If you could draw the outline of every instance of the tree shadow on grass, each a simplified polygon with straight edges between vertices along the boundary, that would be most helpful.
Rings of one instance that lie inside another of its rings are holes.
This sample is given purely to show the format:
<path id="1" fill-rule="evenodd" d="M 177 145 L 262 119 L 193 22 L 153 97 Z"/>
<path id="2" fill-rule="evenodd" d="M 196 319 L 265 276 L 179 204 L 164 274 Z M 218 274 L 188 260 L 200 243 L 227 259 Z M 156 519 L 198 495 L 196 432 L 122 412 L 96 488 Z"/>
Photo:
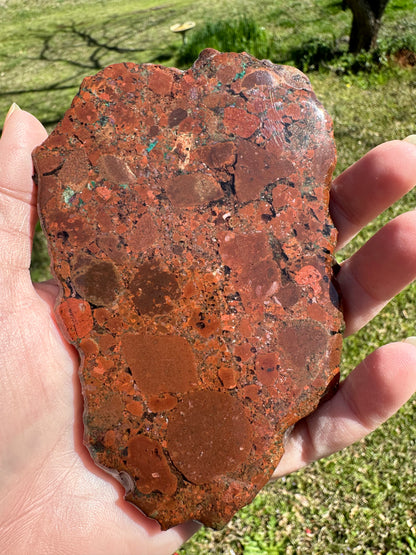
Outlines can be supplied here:
<path id="1" fill-rule="evenodd" d="M 17 88 L 1 91 L 0 96 L 11 96 L 15 98 L 26 93 L 43 93 L 77 88 L 84 76 L 97 72 L 111 63 L 134 62 L 162 63 L 175 55 L 177 47 L 169 41 L 169 28 L 175 15 L 175 9 L 167 6 L 160 6 L 102 20 L 98 23 L 88 24 L 70 22 L 47 31 L 35 31 L 31 34 L 39 44 L 38 54 L 23 54 L 21 60 L 22 64 L 39 64 L 39 78 L 42 83 L 42 67 L 47 63 L 57 68 L 56 77 L 38 87 Z M 55 121 L 42 122 L 47 125 L 53 125 L 59 121 L 59 116 Z M 155 50 L 155 43 L 160 46 Z M 165 44 L 162 40 L 166 36 Z"/>

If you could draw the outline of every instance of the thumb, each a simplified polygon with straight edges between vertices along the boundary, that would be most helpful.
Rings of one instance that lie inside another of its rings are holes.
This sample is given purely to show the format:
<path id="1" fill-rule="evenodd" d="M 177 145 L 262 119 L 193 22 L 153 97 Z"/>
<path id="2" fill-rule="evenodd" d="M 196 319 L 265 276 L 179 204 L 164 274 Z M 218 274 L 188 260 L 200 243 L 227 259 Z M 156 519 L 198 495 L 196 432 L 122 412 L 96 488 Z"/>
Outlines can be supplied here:
<path id="1" fill-rule="evenodd" d="M 0 271 L 5 272 L 11 269 L 28 269 L 30 265 L 31 246 L 35 223 L 37 218 L 36 205 L 36 188 L 32 179 L 33 169 L 31 154 L 34 148 L 47 138 L 47 132 L 41 124 L 35 117 L 13 105 L 6 118 L 2 136 L 0 140 Z"/>

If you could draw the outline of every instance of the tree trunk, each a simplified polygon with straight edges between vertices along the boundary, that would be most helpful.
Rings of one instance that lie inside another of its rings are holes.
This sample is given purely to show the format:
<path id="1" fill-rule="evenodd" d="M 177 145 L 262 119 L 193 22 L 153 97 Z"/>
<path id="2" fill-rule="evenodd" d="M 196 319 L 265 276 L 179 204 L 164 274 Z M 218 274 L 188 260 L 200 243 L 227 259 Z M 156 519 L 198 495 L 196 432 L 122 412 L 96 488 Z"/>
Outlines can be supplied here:
<path id="1" fill-rule="evenodd" d="M 353 18 L 350 36 L 349 47 L 349 51 L 356 54 L 362 50 L 368 51 L 376 47 L 377 36 L 381 23 L 381 19 L 387 4 L 389 0 L 346 0 L 347 3 L 353 14 Z"/>

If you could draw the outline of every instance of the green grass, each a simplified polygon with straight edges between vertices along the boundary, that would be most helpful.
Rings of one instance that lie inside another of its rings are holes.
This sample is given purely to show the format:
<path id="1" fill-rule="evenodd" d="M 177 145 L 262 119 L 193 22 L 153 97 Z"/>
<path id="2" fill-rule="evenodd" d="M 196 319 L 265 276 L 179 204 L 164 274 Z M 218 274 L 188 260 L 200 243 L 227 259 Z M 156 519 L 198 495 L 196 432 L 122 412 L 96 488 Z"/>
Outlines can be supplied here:
<path id="1" fill-rule="evenodd" d="M 232 51 L 241 52 L 246 51 L 260 59 L 269 58 L 271 53 L 271 36 L 269 36 L 265 28 L 261 26 L 253 19 L 244 16 L 236 19 L 230 19 L 213 22 L 207 22 L 205 25 L 193 32 L 190 39 L 180 48 L 178 59 L 180 65 L 191 65 L 198 56 L 201 50 L 205 48 L 212 48 L 223 52 Z"/>
<path id="2" fill-rule="evenodd" d="M 72 0 L 9 0 L 4 6 L 0 3 L 2 38 L 0 42 L 0 113 L 5 114 L 12 101 L 35 114 L 51 129 L 68 107 L 83 77 L 96 72 L 100 67 L 120 61 L 155 62 L 176 66 L 182 41 L 168 29 L 173 23 L 194 20 L 197 25 L 189 35 L 203 29 L 208 21 L 230 21 L 245 16 L 265 28 L 275 61 L 290 60 L 294 50 L 312 40 L 336 45 L 345 51 L 351 18 L 350 13 L 341 11 L 340 4 L 332 0 L 240 0 L 195 0 L 160 1 Z M 344 553 L 375 554 L 416 554 L 416 488 L 415 481 L 416 437 L 416 402 L 414 398 L 392 419 L 363 442 L 266 487 L 251 505 L 241 510 L 224 530 L 216 532 L 203 529 L 181 549 L 181 554 L 321 554 Z M 315 90 L 333 118 L 339 154 L 338 173 L 378 143 L 416 133 L 416 77 L 414 69 L 399 69 L 388 63 L 379 70 L 354 74 L 320 70 L 309 74 Z M 374 321 L 345 343 L 342 370 L 344 377 L 364 357 L 379 345 L 415 334 L 416 310 L 416 284 L 413 284 L 384 309 Z M 390 0 L 385 15 L 379 41 L 384 44 L 416 34 L 416 4 L 414 0 Z M 415 207 L 415 195 L 413 191 L 382 215 L 358 236 L 339 256 L 340 261 L 350 255 L 390 218 Z M 33 276 L 39 280 L 48 276 L 46 249 L 42 235 L 36 234 Z"/>

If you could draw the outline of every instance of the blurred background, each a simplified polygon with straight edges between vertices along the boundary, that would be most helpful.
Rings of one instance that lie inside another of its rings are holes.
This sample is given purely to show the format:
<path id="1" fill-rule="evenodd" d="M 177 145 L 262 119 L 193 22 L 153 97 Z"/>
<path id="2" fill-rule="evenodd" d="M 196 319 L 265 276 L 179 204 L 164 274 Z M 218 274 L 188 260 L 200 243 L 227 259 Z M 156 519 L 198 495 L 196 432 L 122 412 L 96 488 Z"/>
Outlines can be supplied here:
<path id="1" fill-rule="evenodd" d="M 338 152 L 337 174 L 379 143 L 416 133 L 416 0 L 205 0 L 0 0 L 0 115 L 5 116 L 12 101 L 32 113 L 51 131 L 68 108 L 84 76 L 94 74 L 107 65 L 118 62 L 159 63 L 184 69 L 190 66 L 204 47 L 212 47 L 222 51 L 246 51 L 259 58 L 267 58 L 275 63 L 294 65 L 308 74 L 317 95 L 333 118 Z M 181 555 L 208 553 L 229 554 L 416 554 L 416 402 L 414 398 L 389 422 L 365 440 L 342 452 L 267 486 L 248 507 L 241 510 L 224 530 L 216 532 L 203 529 L 180 550 Z M 413 284 L 386 307 L 376 319 L 344 344 L 342 373 L 345 377 L 357 363 L 379 345 L 415 334 L 416 310 L 416 284 Z M 389 219 L 416 206 L 416 192 L 411 192 L 361 233 L 338 257 L 340 262 L 358 248 Z M 45 240 L 38 226 L 35 238 L 31 272 L 36 281 L 49 278 L 49 260 Z"/>

